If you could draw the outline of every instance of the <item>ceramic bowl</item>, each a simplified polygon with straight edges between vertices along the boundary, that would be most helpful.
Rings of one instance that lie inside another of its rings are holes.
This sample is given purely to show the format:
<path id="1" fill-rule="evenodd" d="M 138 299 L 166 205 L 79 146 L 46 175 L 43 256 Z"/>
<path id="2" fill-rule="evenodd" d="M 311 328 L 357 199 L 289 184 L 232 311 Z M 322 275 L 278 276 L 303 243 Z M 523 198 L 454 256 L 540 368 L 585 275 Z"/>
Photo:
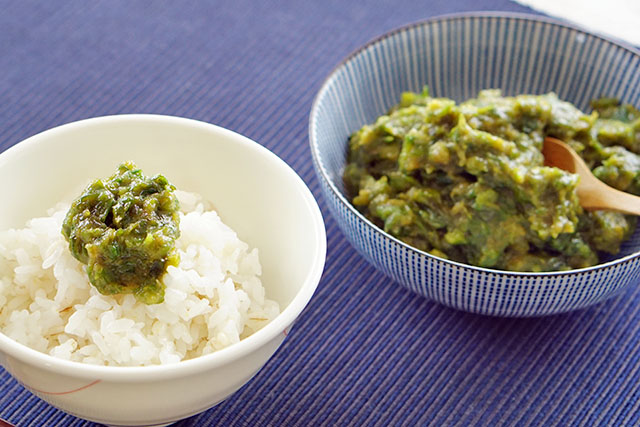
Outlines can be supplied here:
<path id="1" fill-rule="evenodd" d="M 399 284 L 427 298 L 464 311 L 501 316 L 535 316 L 563 312 L 588 306 L 611 297 L 627 287 L 638 283 L 640 272 L 640 236 L 638 232 L 623 247 L 619 254 L 594 267 L 564 272 L 538 273 L 508 272 L 476 267 L 446 260 L 413 248 L 381 230 L 356 210 L 347 199 L 341 177 L 346 161 L 347 141 L 350 134 L 374 120 L 396 104 L 402 91 L 419 92 L 427 84 L 432 95 L 452 98 L 458 102 L 474 97 L 481 89 L 500 88 L 506 96 L 527 93 L 540 94 L 552 91 L 584 111 L 590 111 L 589 100 L 603 96 L 616 97 L 627 103 L 640 106 L 640 53 L 635 49 L 566 24 L 535 16 L 510 14 L 475 13 L 446 16 L 406 26 L 379 37 L 355 52 L 335 68 L 319 90 L 311 110 L 309 134 L 314 163 L 324 196 L 340 227 L 356 249 L 377 268 Z"/>
<path id="2" fill-rule="evenodd" d="M 313 196 L 299 176 L 282 160 L 262 146 L 234 132 L 209 124 L 182 118 L 147 115 L 126 115 L 90 119 L 61 126 L 31 137 L 0 154 L 0 199 L 5 200 L 0 218 L 0 229 L 23 227 L 28 218 L 45 215 L 46 210 L 62 200 L 72 200 L 75 191 L 91 180 L 103 176 L 109 176 L 121 161 L 132 160 L 148 174 L 163 173 L 177 188 L 198 193 L 214 204 L 222 220 L 235 230 L 241 239 L 259 250 L 263 272 L 262 279 L 268 297 L 279 302 L 281 314 L 259 331 L 235 344 L 214 353 L 174 364 L 143 367 L 116 367 L 94 366 L 55 358 L 28 348 L 0 333 L 0 363 L 25 387 L 52 405 L 81 418 L 112 425 L 157 425 L 169 423 L 200 412 L 223 400 L 244 384 L 267 362 L 283 341 L 293 322 L 310 300 L 321 277 L 326 253 L 326 238 L 323 219 Z"/>

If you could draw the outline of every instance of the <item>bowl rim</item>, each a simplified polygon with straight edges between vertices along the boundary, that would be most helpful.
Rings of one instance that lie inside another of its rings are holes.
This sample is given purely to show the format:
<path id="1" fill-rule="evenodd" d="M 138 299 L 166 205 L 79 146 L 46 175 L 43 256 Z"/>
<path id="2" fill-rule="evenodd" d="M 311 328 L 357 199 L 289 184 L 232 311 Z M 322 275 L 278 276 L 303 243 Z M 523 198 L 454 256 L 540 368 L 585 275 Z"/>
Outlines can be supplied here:
<path id="1" fill-rule="evenodd" d="M 635 56 L 640 57 L 640 49 L 624 41 L 586 29 L 578 25 L 562 20 L 545 16 L 527 13 L 494 11 L 472 11 L 439 15 L 426 19 L 417 21 L 398 27 L 373 38 L 353 51 L 337 64 L 324 79 L 313 100 L 309 116 L 309 124 L 308 129 L 310 150 L 317 174 L 333 194 L 359 222 L 371 229 L 385 239 L 420 257 L 425 257 L 429 260 L 462 269 L 468 269 L 483 274 L 488 274 L 504 276 L 511 276 L 515 278 L 545 278 L 583 274 L 605 269 L 618 265 L 628 263 L 640 257 L 640 251 L 612 260 L 589 267 L 560 271 L 538 272 L 512 271 L 475 266 L 439 257 L 414 247 L 393 236 L 377 226 L 356 209 L 334 183 L 320 158 L 315 132 L 316 122 L 321 100 L 325 95 L 336 74 L 355 58 L 371 47 L 387 39 L 416 28 L 435 24 L 439 22 L 481 18 L 512 19 L 535 22 L 561 27 L 600 39 L 619 48 L 625 49 Z"/>
<path id="2" fill-rule="evenodd" d="M 0 153 L 0 167 L 22 151 L 26 147 L 47 143 L 49 139 L 57 134 L 95 126 L 114 125 L 125 123 L 137 123 L 147 126 L 160 123 L 175 126 L 200 129 L 212 135 L 227 139 L 230 143 L 243 145 L 247 150 L 253 150 L 264 157 L 264 161 L 285 172 L 298 188 L 297 193 L 303 197 L 308 213 L 312 217 L 313 227 L 310 231 L 315 234 L 317 243 L 314 249 L 311 265 L 302 285 L 288 305 L 271 321 L 258 331 L 234 344 L 211 353 L 175 363 L 144 366 L 114 366 L 94 365 L 58 358 L 31 348 L 12 339 L 0 331 L 0 350 L 23 362 L 41 369 L 71 377 L 124 383 L 139 382 L 153 382 L 196 374 L 222 366 L 244 357 L 271 341 L 281 334 L 287 335 L 287 331 L 307 305 L 316 290 L 322 275 L 326 258 L 326 231 L 323 218 L 319 207 L 309 188 L 295 170 L 274 153 L 262 145 L 241 134 L 211 123 L 183 117 L 154 114 L 121 114 L 88 118 L 71 122 L 42 131 L 15 144 Z"/>

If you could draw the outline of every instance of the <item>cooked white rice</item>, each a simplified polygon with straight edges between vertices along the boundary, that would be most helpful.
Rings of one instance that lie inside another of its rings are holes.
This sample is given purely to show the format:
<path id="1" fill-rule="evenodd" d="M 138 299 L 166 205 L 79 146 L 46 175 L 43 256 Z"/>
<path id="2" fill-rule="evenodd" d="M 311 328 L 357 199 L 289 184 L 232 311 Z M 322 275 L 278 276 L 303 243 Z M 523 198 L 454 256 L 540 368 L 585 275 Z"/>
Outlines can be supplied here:
<path id="1" fill-rule="evenodd" d="M 179 266 L 169 267 L 163 279 L 166 286 L 165 302 L 154 305 L 146 305 L 135 300 L 132 295 L 106 296 L 99 293 L 89 282 L 83 265 L 72 256 L 60 229 L 69 205 L 61 204 L 48 212 L 49 216 L 30 220 L 24 229 L 0 232 L 0 330 L 9 337 L 34 349 L 57 357 L 85 363 L 117 366 L 135 366 L 172 363 L 210 353 L 235 343 L 263 327 L 280 312 L 277 303 L 265 298 L 265 291 L 259 278 L 261 271 L 257 249 L 249 250 L 248 245 L 239 240 L 235 232 L 222 223 L 215 211 L 206 209 L 198 195 L 177 191 L 181 203 L 180 226 L 181 235 L 176 244 L 180 257 Z"/>

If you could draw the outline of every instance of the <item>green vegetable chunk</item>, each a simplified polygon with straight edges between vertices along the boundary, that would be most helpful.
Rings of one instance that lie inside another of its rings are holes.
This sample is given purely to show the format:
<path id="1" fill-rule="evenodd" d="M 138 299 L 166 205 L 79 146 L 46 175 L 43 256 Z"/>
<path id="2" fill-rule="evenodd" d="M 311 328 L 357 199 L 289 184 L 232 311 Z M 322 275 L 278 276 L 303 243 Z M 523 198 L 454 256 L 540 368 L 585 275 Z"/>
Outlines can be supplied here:
<path id="1" fill-rule="evenodd" d="M 169 265 L 177 265 L 179 258 L 174 244 L 179 235 L 179 203 L 174 193 L 175 189 L 163 175 L 147 177 L 131 161 L 119 165 L 118 171 L 106 180 L 97 180 L 90 184 L 72 204 L 63 222 L 62 233 L 67 240 L 73 256 L 87 266 L 87 271 L 90 282 L 101 293 L 107 295 L 132 293 L 136 299 L 146 304 L 163 303 L 165 286 L 160 279 Z"/>
<path id="2" fill-rule="evenodd" d="M 600 179 L 621 190 L 640 195 L 640 111 L 611 99 L 594 100 L 594 113 L 586 114 L 553 94 L 504 97 L 496 90 L 481 91 L 476 98 L 457 104 L 451 99 L 431 97 L 426 87 L 422 93 L 403 93 L 399 103 L 373 123 L 365 126 L 350 137 L 347 164 L 343 177 L 346 189 L 354 205 L 379 227 L 418 249 L 449 259 L 490 268 L 523 271 L 547 271 L 586 267 L 598 263 L 598 251 L 617 253 L 622 242 L 629 238 L 635 227 L 636 219 L 613 212 L 585 212 L 580 206 L 576 191 L 578 176 L 556 168 L 545 167 L 541 150 L 544 138 L 549 135 L 564 140 L 582 155 Z"/>

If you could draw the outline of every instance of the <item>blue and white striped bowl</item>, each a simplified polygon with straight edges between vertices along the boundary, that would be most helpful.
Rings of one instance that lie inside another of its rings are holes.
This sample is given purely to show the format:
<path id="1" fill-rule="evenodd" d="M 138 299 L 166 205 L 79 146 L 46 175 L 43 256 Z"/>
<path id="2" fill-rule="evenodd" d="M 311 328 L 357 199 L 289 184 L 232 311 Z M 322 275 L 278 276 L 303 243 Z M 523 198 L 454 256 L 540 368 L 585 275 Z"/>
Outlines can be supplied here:
<path id="1" fill-rule="evenodd" d="M 347 140 L 350 134 L 385 112 L 398 101 L 401 91 L 419 91 L 426 83 L 434 96 L 448 97 L 460 101 L 476 96 L 480 89 L 499 88 L 507 95 L 554 92 L 586 111 L 590 100 L 602 96 L 612 96 L 637 106 L 640 102 L 640 53 L 632 48 L 560 22 L 528 15 L 482 13 L 445 16 L 401 28 L 371 42 L 351 55 L 332 72 L 316 96 L 310 118 L 310 139 L 314 163 L 325 198 L 340 227 L 357 250 L 376 267 L 398 283 L 423 296 L 451 307 L 466 311 L 501 316 L 534 316 L 563 312 L 585 307 L 615 295 L 628 286 L 636 285 L 640 278 L 640 231 L 625 245 L 621 253 L 598 266 L 565 272 L 539 273 L 517 273 L 475 267 L 442 259 L 411 247 L 379 229 L 356 210 L 346 197 L 341 177 L 346 160 Z"/>

